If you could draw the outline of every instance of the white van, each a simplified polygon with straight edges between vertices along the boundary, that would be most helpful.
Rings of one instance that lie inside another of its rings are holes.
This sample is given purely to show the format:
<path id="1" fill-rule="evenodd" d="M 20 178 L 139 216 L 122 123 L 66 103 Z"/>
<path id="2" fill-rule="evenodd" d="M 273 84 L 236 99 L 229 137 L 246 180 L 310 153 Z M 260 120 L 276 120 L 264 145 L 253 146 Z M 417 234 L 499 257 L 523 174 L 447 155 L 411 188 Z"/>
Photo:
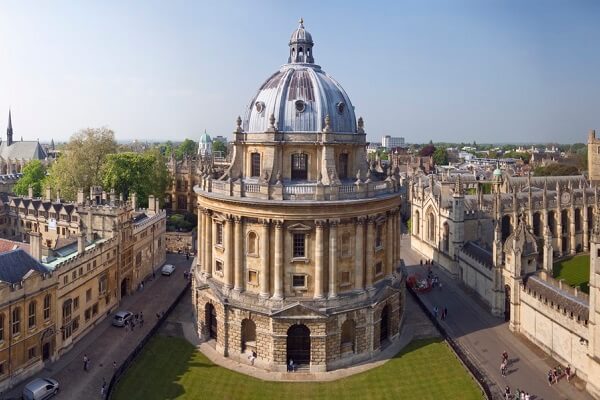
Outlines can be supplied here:
<path id="1" fill-rule="evenodd" d="M 23 391 L 23 400 L 40 400 L 47 399 L 57 394 L 59 390 L 59 384 L 56 380 L 48 378 L 37 378 L 30 382 L 26 385 Z"/>

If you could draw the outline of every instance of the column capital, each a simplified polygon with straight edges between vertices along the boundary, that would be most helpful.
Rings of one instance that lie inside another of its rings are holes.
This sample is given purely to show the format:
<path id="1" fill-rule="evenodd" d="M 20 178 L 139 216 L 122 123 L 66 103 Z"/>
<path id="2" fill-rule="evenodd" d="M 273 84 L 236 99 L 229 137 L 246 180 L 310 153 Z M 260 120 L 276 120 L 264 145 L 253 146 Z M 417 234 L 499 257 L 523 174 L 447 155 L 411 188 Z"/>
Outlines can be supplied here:
<path id="1" fill-rule="evenodd" d="M 371 225 L 375 225 L 377 218 L 378 220 L 377 216 L 368 216 L 366 220 L 367 224 Z"/>
<path id="2" fill-rule="evenodd" d="M 364 216 L 358 216 L 360 217 L 356 217 L 354 220 L 355 225 L 363 225 L 366 221 L 367 218 Z"/>
<path id="3" fill-rule="evenodd" d="M 317 229 L 323 229 L 323 227 L 327 225 L 327 221 L 326 220 L 318 219 L 320 220 L 315 220 L 315 225 Z"/>
<path id="4" fill-rule="evenodd" d="M 271 223 L 272 222 L 268 219 L 262 219 L 261 218 L 260 223 L 265 226 L 269 226 Z"/>
<path id="5" fill-rule="evenodd" d="M 340 219 L 329 219 L 328 222 L 330 227 L 338 227 L 336 226 L 340 223 Z"/>
<path id="6" fill-rule="evenodd" d="M 243 220 L 243 217 L 241 216 L 235 215 L 234 217 L 233 215 L 234 222 L 237 224 L 241 224 Z"/>
<path id="7" fill-rule="evenodd" d="M 284 220 L 273 220 L 272 222 L 276 229 L 277 229 L 281 230 L 283 227 Z"/>

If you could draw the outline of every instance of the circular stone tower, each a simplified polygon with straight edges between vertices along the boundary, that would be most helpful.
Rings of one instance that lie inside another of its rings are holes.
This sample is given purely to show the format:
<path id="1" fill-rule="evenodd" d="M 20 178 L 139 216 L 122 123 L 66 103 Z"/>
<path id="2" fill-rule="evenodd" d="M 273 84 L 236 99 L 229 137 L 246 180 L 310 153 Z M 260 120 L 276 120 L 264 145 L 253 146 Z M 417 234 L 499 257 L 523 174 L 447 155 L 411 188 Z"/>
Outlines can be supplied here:
<path id="1" fill-rule="evenodd" d="M 200 337 L 213 343 L 220 354 L 247 362 L 249 355 L 255 353 L 257 367 L 284 372 L 290 360 L 301 370 L 322 371 L 334 369 L 371 358 L 398 336 L 403 312 L 403 290 L 400 263 L 400 184 L 398 174 L 366 160 L 366 139 L 362 118 L 356 119 L 353 105 L 343 88 L 314 62 L 312 38 L 301 22 L 290 38 L 288 62 L 266 80 L 249 103 L 243 120 L 238 116 L 231 166 L 220 176 L 204 168 L 195 189 L 198 199 L 198 257 L 193 272 L 193 295 Z"/>

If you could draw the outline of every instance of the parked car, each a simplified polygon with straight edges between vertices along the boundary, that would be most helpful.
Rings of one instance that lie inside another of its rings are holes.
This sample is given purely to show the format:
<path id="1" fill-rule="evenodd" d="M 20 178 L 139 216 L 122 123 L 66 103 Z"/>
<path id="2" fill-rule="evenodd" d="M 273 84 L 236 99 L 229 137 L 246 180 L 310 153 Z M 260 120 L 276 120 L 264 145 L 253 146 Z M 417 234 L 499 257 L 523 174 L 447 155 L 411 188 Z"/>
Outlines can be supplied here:
<path id="1" fill-rule="evenodd" d="M 131 320 L 133 316 L 133 313 L 128 311 L 119 311 L 113 316 L 112 325 L 115 326 L 120 327 L 124 327 L 127 321 Z"/>
<path id="2" fill-rule="evenodd" d="M 23 390 L 23 400 L 40 400 L 47 399 L 57 394 L 59 390 L 59 384 L 56 380 L 48 378 L 37 378 L 28 383 Z"/>
<path id="3" fill-rule="evenodd" d="M 170 264 L 165 264 L 162 268 L 161 270 L 161 274 L 166 276 L 170 276 L 175 270 L 175 266 Z"/>

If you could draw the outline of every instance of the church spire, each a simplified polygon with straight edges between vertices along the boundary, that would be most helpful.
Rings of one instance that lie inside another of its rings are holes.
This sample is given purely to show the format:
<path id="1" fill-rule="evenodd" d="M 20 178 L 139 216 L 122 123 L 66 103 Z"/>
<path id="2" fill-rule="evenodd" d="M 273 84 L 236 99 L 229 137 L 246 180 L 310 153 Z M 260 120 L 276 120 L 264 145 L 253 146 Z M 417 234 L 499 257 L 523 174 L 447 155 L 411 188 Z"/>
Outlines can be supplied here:
<path id="1" fill-rule="evenodd" d="M 10 146 L 13 142 L 13 132 L 11 114 L 11 110 L 9 109 L 8 123 L 7 132 L 7 145 Z"/>

